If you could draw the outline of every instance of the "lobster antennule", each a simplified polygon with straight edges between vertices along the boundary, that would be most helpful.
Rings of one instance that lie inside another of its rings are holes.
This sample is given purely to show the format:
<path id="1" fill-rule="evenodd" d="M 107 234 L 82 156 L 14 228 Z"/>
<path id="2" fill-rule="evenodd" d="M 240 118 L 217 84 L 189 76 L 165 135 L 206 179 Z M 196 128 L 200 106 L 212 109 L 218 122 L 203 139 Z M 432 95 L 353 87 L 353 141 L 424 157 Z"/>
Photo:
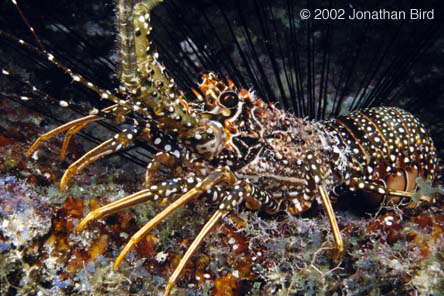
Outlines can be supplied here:
<path id="1" fill-rule="evenodd" d="M 128 103 L 123 101 L 115 95 L 110 91 L 103 88 L 87 80 L 82 75 L 75 72 L 70 68 L 66 66 L 62 63 L 51 53 L 43 49 L 43 51 L 29 43 L 21 39 L 18 39 L 11 35 L 7 33 L 0 30 L 0 36 L 17 43 L 21 46 L 39 56 L 45 59 L 71 77 L 72 81 L 81 85 L 85 87 L 93 92 L 97 94 L 102 98 L 127 107 L 131 107 Z M 5 74 L 3 70 L 3 74 Z"/>

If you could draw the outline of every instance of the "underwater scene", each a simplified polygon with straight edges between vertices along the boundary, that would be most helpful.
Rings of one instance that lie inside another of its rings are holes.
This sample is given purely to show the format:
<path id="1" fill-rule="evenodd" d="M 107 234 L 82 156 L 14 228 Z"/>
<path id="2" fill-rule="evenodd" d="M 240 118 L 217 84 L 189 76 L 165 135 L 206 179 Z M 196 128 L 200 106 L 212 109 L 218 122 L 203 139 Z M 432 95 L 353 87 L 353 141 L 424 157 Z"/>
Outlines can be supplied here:
<path id="1" fill-rule="evenodd" d="M 410 1 L 189 0 L 35 1 L 1 0 L 0 15 L 0 295 L 443 295 L 444 291 L 444 3 L 432 0 L 422 4 Z"/>

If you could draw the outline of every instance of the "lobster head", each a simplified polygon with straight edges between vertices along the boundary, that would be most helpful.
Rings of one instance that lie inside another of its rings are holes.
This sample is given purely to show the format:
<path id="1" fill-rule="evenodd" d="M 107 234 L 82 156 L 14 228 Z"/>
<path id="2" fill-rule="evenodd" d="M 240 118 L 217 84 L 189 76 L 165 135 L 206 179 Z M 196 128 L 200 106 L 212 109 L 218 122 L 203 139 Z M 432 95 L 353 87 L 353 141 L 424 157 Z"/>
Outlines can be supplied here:
<path id="1" fill-rule="evenodd" d="M 252 91 L 237 88 L 232 81 L 228 80 L 226 84 L 213 73 L 209 73 L 202 76 L 202 81 L 199 85 L 199 91 L 193 89 L 193 92 L 196 96 L 199 102 L 193 106 L 195 113 L 199 115 L 204 124 L 193 130 L 193 133 L 185 142 L 193 151 L 217 165 L 227 165 L 233 168 L 241 167 L 259 152 L 262 143 L 263 129 L 259 119 L 266 105 L 263 101 L 259 100 Z"/>

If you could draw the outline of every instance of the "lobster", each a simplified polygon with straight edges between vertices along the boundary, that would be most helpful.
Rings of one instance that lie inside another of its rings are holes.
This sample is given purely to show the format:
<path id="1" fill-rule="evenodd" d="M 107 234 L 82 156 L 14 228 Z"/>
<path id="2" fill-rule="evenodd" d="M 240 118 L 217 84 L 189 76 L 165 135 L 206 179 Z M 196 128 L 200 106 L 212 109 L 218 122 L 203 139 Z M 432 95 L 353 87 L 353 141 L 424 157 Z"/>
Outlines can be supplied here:
<path id="1" fill-rule="evenodd" d="M 108 119 L 131 126 L 91 150 L 69 166 L 60 181 L 60 189 L 65 190 L 72 178 L 93 162 L 128 147 L 137 139 L 147 142 L 159 151 L 146 169 L 145 189 L 90 212 L 77 226 L 77 231 L 84 229 L 89 222 L 148 201 L 173 200 L 167 207 L 132 236 L 115 261 L 114 268 L 118 267 L 130 250 L 154 228 L 174 211 L 198 198 L 217 204 L 217 209 L 203 227 L 186 252 L 171 276 L 165 289 L 165 296 L 170 293 L 185 265 L 217 222 L 240 206 L 273 214 L 284 211 L 296 216 L 311 208 L 314 201 L 323 206 L 328 216 L 335 242 L 337 259 L 344 253 L 344 246 L 330 199 L 338 187 L 345 186 L 351 191 L 360 190 L 370 192 L 376 201 L 415 207 L 418 202 L 433 202 L 433 197 L 423 196 L 414 200 L 417 176 L 433 181 L 437 175 L 436 149 L 424 126 L 410 113 L 396 107 L 377 107 L 353 112 L 330 121 L 316 122 L 298 118 L 257 97 L 253 91 L 240 88 L 230 81 L 224 81 L 212 73 L 204 74 L 197 90 L 192 88 L 195 98 L 186 97 L 159 61 L 159 55 L 150 44 L 150 11 L 162 1 L 150 0 L 119 0 L 117 4 L 121 69 L 119 94 L 115 94 L 92 83 L 59 62 L 54 55 L 43 49 L 39 51 L 52 63 L 71 76 L 73 80 L 115 104 L 101 110 L 95 109 L 87 116 L 69 122 L 40 136 L 26 152 L 26 156 L 31 157 L 41 144 L 66 131 L 61 154 L 64 158 L 72 136 L 94 121 Z M 70 107 L 70 102 L 60 101 L 60 107 Z"/>

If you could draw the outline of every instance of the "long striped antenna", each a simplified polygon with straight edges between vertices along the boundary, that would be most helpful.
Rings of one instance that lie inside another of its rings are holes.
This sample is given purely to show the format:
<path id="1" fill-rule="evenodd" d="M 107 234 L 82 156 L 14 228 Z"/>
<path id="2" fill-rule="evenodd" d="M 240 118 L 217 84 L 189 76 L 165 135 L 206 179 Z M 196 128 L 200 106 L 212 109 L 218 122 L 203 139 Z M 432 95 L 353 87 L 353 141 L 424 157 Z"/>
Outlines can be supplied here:
<path id="1" fill-rule="evenodd" d="M 45 47 L 36 33 L 34 28 L 24 14 L 19 5 L 17 1 L 18 0 L 11 0 L 12 4 L 15 5 L 16 9 L 18 12 L 21 18 L 26 25 L 34 39 L 38 45 L 38 46 L 42 51 L 46 52 L 46 48 Z"/>

